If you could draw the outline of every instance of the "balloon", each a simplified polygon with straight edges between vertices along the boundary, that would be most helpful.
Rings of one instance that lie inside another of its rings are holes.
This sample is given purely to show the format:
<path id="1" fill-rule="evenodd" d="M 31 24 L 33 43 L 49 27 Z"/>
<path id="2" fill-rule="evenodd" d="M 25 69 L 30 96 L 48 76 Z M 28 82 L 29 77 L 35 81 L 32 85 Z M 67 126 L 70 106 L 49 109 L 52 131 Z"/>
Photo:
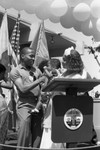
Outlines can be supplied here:
<path id="1" fill-rule="evenodd" d="M 52 14 L 58 17 L 62 16 L 67 12 L 68 8 L 68 6 L 65 0 L 54 0 L 51 5 L 50 7 L 51 11 Z"/>
<path id="2" fill-rule="evenodd" d="M 93 1 L 90 6 L 91 10 L 91 15 L 92 13 L 93 17 L 98 18 L 100 17 L 100 0 L 93 0 Z"/>
<path id="3" fill-rule="evenodd" d="M 30 25 L 31 23 L 40 21 L 42 21 L 38 19 L 40 18 L 37 18 L 35 14 L 30 14 L 25 11 L 25 10 L 21 10 L 23 11 L 20 11 L 21 17 L 21 19 L 26 21 L 29 22 Z"/>
<path id="4" fill-rule="evenodd" d="M 0 5 L 6 9 L 13 7 L 12 6 L 13 0 L 0 0 Z M 15 1 L 15 3 L 16 3 L 16 2 Z"/>
<path id="5" fill-rule="evenodd" d="M 90 3 L 91 4 L 93 0 L 81 0 L 82 2 L 88 4 L 90 7 Z"/>
<path id="6" fill-rule="evenodd" d="M 81 31 L 84 35 L 88 36 L 92 35 L 93 26 L 93 22 L 89 19 L 87 20 L 81 24 Z"/>
<path id="7" fill-rule="evenodd" d="M 90 8 L 87 4 L 83 3 L 81 3 L 77 5 L 73 10 L 73 15 L 76 20 L 80 21 L 84 21 L 88 19 L 90 15 Z"/>
<path id="8" fill-rule="evenodd" d="M 51 14 L 50 9 L 50 5 L 52 1 L 53 0 L 48 0 L 50 1 L 45 1 L 40 5 L 36 8 L 35 12 L 37 17 L 43 20 L 47 19 L 47 17 L 48 19 Z"/>
<path id="9" fill-rule="evenodd" d="M 33 0 L 35 1 L 31 0 L 24 0 L 23 5 L 25 11 L 31 14 L 34 14 L 36 9 L 40 4 L 44 2 L 44 0 L 38 1 L 40 0 Z M 34 3 L 33 4 L 33 2 L 34 2 Z M 23 10 L 23 9 L 22 8 L 22 10 Z"/>
<path id="10" fill-rule="evenodd" d="M 13 8 L 17 10 L 20 10 L 25 9 L 26 5 L 25 1 L 23 0 L 16 0 L 18 1 L 12 0 L 7 0 L 9 1 L 5 0 L 0 0 L 0 5 L 4 7 L 6 9 Z"/>
<path id="11" fill-rule="evenodd" d="M 38 7 L 40 5 L 45 1 L 47 0 L 24 0 L 27 4 L 27 6 L 31 6 L 30 5 L 34 7 Z"/>
<path id="12" fill-rule="evenodd" d="M 92 36 L 94 37 L 95 41 L 100 41 L 100 33 L 97 28 L 97 23 L 98 19 L 92 17 L 93 28 L 92 31 Z M 98 25 L 99 25 L 99 24 L 98 23 Z"/>
<path id="13" fill-rule="evenodd" d="M 25 7 L 24 9 L 27 13 L 32 14 L 34 14 L 37 7 L 33 6 L 35 7 L 31 6 L 27 6 L 29 7 Z"/>
<path id="14" fill-rule="evenodd" d="M 27 7 L 27 3 L 26 5 L 25 0 L 16 0 L 18 1 L 13 0 L 11 6 L 13 8 L 20 11 L 21 10 L 25 9 Z"/>
<path id="15" fill-rule="evenodd" d="M 49 18 L 49 19 L 51 22 L 56 23 L 60 22 L 60 17 L 57 17 L 53 15 L 52 14 Z"/>
<path id="16" fill-rule="evenodd" d="M 5 12 L 5 9 L 1 6 L 0 5 L 0 10 L 1 12 Z"/>
<path id="17" fill-rule="evenodd" d="M 82 1 L 80 0 L 67 0 L 67 2 L 70 7 L 74 7 Z"/>
<path id="18" fill-rule="evenodd" d="M 75 19 L 73 16 L 73 8 L 70 8 L 69 6 L 68 12 L 64 15 L 61 17 L 60 16 L 60 21 L 61 25 L 65 28 L 72 28 L 72 27 L 77 31 L 81 31 L 80 28 L 81 30 L 80 26 L 81 28 L 81 22 L 80 22 L 76 20 Z"/>
<path id="19" fill-rule="evenodd" d="M 65 28 L 69 28 L 73 27 L 74 21 L 76 21 L 73 17 L 72 12 L 72 8 L 69 7 L 67 13 L 64 15 L 60 17 L 60 21 L 61 25 Z"/>
<path id="20" fill-rule="evenodd" d="M 98 20 L 97 18 L 96 25 L 97 29 L 100 33 L 100 17 Z"/>
<path id="21" fill-rule="evenodd" d="M 76 21 L 75 20 L 73 27 L 76 31 L 81 32 L 81 26 L 82 22 Z"/>
<path id="22" fill-rule="evenodd" d="M 92 34 L 95 40 L 96 41 L 100 41 L 100 32 L 97 32 L 99 31 L 95 28 L 96 29 L 92 32 L 94 33 Z"/>

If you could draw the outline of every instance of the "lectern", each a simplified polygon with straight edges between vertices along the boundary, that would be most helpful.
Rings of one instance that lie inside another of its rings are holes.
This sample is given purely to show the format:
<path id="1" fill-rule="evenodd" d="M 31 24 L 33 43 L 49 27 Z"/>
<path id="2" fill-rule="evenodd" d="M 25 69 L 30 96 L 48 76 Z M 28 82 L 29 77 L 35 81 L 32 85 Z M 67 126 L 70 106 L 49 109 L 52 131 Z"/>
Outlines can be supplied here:
<path id="1" fill-rule="evenodd" d="M 68 142 L 66 143 L 77 142 L 86 142 L 90 141 L 92 137 L 93 121 L 93 101 L 92 97 L 87 94 L 86 93 L 91 90 L 100 83 L 100 80 L 92 79 L 74 79 L 58 78 L 54 78 L 43 90 L 44 92 L 59 91 L 57 92 L 62 91 L 63 94 L 54 96 L 52 100 L 52 132 L 51 137 L 53 142 L 57 143 L 61 143 Z"/>

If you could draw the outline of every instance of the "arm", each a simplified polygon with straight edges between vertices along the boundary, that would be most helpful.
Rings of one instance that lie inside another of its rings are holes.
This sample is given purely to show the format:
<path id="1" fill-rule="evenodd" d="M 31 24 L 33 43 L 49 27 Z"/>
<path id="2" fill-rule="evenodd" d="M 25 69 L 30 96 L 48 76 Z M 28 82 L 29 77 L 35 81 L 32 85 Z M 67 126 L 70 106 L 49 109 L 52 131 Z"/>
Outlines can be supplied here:
<path id="1" fill-rule="evenodd" d="M 32 113 L 36 113 L 34 112 L 39 113 L 39 109 L 41 108 L 42 104 L 41 100 L 40 102 L 39 100 L 35 108 L 28 112 Z"/>
<path id="2" fill-rule="evenodd" d="M 40 108 L 42 107 L 41 96 L 39 96 L 39 99 L 35 108 L 31 110 L 31 113 L 35 113 L 33 112 L 39 113 Z"/>
<path id="3" fill-rule="evenodd" d="M 40 108 L 44 106 L 44 103 L 46 107 L 50 99 L 50 93 L 48 94 L 44 92 L 40 92 L 42 93 L 40 94 L 38 102 L 35 108 L 30 111 L 30 113 L 39 113 Z"/>
<path id="4" fill-rule="evenodd" d="M 23 93 L 25 93 L 33 89 L 41 83 L 45 81 L 46 76 L 39 77 L 38 75 L 39 78 L 32 82 L 30 82 L 26 84 L 24 82 L 20 73 L 19 69 L 15 68 L 14 67 L 10 73 L 10 77 L 11 79 L 18 89 L 20 91 Z"/>
<path id="5" fill-rule="evenodd" d="M 50 99 L 50 98 L 52 94 L 49 92 L 42 92 L 42 90 L 40 96 L 39 94 L 39 99 L 37 104 L 35 108 L 39 110 L 40 108 L 43 104 L 47 104 Z"/>
<path id="6" fill-rule="evenodd" d="M 17 78 L 14 83 L 21 92 L 23 93 L 27 92 L 31 90 L 37 86 L 42 82 L 44 82 L 45 78 L 45 76 L 43 76 L 38 79 L 34 81 L 33 82 L 26 85 L 24 85 L 22 79 L 21 78 Z"/>
<path id="7" fill-rule="evenodd" d="M 8 89 L 12 89 L 13 87 L 11 83 L 9 82 L 1 82 L 0 85 L 0 87 Z"/>

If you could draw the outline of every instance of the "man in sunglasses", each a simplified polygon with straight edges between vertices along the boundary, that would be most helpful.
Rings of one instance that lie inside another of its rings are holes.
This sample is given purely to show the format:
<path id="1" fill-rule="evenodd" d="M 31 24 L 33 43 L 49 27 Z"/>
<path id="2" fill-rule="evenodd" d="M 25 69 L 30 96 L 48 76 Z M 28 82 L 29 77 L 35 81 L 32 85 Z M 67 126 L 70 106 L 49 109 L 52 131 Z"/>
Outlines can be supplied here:
<path id="1" fill-rule="evenodd" d="M 41 83 L 44 83 L 45 81 L 46 76 L 42 76 L 42 74 L 40 70 L 35 66 L 34 65 L 35 51 L 29 48 L 30 47 L 26 47 L 22 49 L 20 53 L 20 57 L 21 63 L 16 67 L 12 69 L 10 73 L 10 77 L 13 82 L 16 86 L 18 91 L 18 95 L 19 97 L 18 101 L 16 105 L 17 109 L 17 113 L 19 121 L 18 139 L 18 143 L 17 146 L 28 147 L 29 147 L 30 141 L 30 137 L 32 137 L 31 142 L 31 146 L 37 148 L 39 147 L 42 131 L 41 128 L 41 120 L 43 116 L 42 109 L 40 109 L 38 113 L 35 115 L 30 113 L 31 110 L 34 109 L 38 111 L 36 108 L 40 94 L 40 87 Z M 25 148 L 17 148 L 17 150 L 22 150 Z"/>

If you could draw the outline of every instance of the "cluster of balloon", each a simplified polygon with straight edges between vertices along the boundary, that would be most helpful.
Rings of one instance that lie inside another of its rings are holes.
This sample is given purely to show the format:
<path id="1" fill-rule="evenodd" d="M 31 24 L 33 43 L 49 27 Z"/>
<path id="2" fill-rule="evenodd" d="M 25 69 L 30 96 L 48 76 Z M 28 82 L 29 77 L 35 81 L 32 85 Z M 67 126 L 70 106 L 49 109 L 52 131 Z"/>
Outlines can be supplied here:
<path id="1" fill-rule="evenodd" d="M 72 28 L 72 27 L 76 30 L 81 32 L 87 36 L 89 36 L 93 35 L 96 41 L 100 40 L 100 0 L 18 0 L 16 1 L 12 0 L 6 1 L 8 0 L 0 0 L 0 4 L 3 8 L 8 9 L 13 7 L 15 9 L 19 11 L 25 10 L 28 13 L 32 14 L 36 14 L 36 15 L 39 19 L 44 20 L 48 19 L 52 22 L 54 23 L 58 23 L 58 22 L 65 28 Z"/>

